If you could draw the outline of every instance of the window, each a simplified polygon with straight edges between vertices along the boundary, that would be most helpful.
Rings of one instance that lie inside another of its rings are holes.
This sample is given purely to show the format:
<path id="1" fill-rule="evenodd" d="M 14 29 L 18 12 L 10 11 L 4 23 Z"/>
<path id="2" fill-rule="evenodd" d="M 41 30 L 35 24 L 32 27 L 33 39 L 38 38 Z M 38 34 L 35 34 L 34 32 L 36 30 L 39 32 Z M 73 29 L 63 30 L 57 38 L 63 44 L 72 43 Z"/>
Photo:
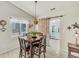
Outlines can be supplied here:
<path id="1" fill-rule="evenodd" d="M 21 32 L 26 32 L 26 24 L 21 24 Z"/>
<path id="2" fill-rule="evenodd" d="M 28 21 L 23 19 L 21 20 L 16 18 L 12 18 L 11 21 L 11 23 L 12 33 L 15 34 L 27 33 L 28 31 Z"/>
<path id="3" fill-rule="evenodd" d="M 20 30 L 20 23 L 13 22 L 11 25 L 12 25 L 12 33 L 19 33 L 20 32 L 19 28 Z"/>

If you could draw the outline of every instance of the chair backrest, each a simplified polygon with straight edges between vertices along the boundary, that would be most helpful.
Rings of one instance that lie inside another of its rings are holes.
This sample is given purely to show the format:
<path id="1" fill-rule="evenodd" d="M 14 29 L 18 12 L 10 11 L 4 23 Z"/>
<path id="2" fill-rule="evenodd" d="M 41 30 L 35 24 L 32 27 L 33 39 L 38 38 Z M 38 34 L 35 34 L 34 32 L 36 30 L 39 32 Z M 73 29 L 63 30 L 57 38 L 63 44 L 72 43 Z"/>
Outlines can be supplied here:
<path id="1" fill-rule="evenodd" d="M 43 36 L 44 42 L 45 46 L 46 44 L 46 35 Z"/>
<path id="2" fill-rule="evenodd" d="M 41 52 L 45 53 L 46 51 L 46 35 L 44 35 L 39 39 L 41 40 L 40 45 L 41 48 L 40 53 L 43 53 Z"/>
<path id="3" fill-rule="evenodd" d="M 41 38 L 41 43 L 42 45 L 46 45 L 46 35 L 43 35 Z"/>
<path id="4" fill-rule="evenodd" d="M 46 53 L 46 35 L 43 36 L 44 42 L 44 49 Z"/>
<path id="5" fill-rule="evenodd" d="M 20 49 L 25 49 L 26 47 L 26 41 L 22 38 L 18 37 L 19 41 Z"/>
<path id="6" fill-rule="evenodd" d="M 41 37 L 41 38 L 33 41 L 32 44 L 37 43 L 40 45 L 46 45 L 46 36 L 44 35 L 42 36 Z"/>

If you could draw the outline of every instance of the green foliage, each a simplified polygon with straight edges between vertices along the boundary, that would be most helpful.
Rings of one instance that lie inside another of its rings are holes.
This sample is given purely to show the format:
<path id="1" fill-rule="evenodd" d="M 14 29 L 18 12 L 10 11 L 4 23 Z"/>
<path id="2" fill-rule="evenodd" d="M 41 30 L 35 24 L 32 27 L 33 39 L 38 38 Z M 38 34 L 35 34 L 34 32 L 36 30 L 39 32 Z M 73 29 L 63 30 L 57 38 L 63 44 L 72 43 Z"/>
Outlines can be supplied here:
<path id="1" fill-rule="evenodd" d="M 30 32 L 29 31 L 29 35 L 33 37 L 34 37 L 40 33 L 36 32 L 32 32 L 34 31 Z"/>

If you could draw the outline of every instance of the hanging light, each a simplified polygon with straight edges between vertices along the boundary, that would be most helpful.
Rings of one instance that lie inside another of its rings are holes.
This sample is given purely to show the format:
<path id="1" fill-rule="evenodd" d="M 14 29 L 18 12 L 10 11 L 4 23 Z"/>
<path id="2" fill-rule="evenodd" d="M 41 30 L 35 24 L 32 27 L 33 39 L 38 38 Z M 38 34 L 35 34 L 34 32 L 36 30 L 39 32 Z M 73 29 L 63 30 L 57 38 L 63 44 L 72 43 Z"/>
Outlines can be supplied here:
<path id="1" fill-rule="evenodd" d="M 37 25 L 38 23 L 37 17 L 36 14 L 36 9 L 37 1 L 35 1 L 35 15 L 34 24 Z"/>

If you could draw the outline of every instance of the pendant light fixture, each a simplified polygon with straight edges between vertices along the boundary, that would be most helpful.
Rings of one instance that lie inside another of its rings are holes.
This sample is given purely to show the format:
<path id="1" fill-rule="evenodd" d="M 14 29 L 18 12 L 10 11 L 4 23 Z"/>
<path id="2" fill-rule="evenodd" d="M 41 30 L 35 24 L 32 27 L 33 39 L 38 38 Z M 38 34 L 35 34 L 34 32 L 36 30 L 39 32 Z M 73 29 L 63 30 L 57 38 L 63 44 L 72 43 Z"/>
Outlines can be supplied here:
<path id="1" fill-rule="evenodd" d="M 36 11 L 37 1 L 33 1 L 35 2 L 35 15 L 34 24 L 37 25 L 38 23 L 37 16 L 36 15 Z"/>

